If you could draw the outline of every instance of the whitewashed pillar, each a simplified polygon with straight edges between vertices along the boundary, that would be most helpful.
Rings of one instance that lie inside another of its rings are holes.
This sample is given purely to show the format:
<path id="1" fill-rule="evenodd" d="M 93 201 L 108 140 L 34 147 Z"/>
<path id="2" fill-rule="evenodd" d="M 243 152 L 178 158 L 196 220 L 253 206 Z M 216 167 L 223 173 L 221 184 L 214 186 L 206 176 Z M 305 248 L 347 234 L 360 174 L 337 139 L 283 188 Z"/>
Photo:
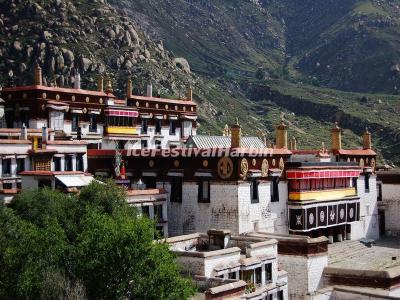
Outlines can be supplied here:
<path id="1" fill-rule="evenodd" d="M 74 155 L 72 155 L 72 171 L 76 171 L 76 154 Z"/>

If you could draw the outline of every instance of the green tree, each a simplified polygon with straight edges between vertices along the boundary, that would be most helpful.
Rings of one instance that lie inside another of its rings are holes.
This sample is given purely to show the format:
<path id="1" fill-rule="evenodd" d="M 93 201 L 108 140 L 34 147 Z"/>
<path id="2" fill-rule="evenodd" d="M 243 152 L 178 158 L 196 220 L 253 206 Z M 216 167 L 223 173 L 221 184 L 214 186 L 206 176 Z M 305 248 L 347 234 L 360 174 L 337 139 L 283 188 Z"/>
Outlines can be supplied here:
<path id="1" fill-rule="evenodd" d="M 122 299 L 187 299 L 194 291 L 191 282 L 181 277 L 175 259 L 165 244 L 153 242 L 156 232 L 153 222 L 145 217 L 139 217 L 135 209 L 126 204 L 123 190 L 111 183 L 94 183 L 81 190 L 79 195 L 67 195 L 46 189 L 34 191 L 25 191 L 17 197 L 10 207 L 0 207 L 0 298 L 25 299 Z"/>

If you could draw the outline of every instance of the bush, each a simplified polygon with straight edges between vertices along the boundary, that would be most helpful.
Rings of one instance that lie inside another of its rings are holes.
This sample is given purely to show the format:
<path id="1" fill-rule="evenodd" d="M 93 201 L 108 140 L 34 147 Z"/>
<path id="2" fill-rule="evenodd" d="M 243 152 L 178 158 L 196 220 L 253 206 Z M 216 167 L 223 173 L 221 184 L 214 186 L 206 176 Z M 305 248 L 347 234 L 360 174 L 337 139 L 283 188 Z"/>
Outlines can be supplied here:
<path id="1" fill-rule="evenodd" d="M 138 217 L 135 209 L 127 205 L 123 190 L 111 183 L 93 183 L 81 191 L 79 195 L 68 195 L 46 189 L 34 191 L 25 191 L 16 197 L 13 203 L 8 208 L 0 207 L 0 299 L 138 299 L 187 299 L 194 291 L 191 282 L 181 277 L 175 259 L 165 244 L 154 243 L 153 239 L 156 234 L 154 223 L 145 217 Z"/>

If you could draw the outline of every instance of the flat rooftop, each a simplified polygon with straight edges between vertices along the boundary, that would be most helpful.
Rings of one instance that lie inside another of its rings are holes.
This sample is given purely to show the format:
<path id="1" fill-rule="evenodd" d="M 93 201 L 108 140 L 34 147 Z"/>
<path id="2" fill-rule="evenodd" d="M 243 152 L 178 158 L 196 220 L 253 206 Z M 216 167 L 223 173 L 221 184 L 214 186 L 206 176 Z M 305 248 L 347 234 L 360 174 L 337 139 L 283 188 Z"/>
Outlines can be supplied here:
<path id="1" fill-rule="evenodd" d="M 332 244 L 328 246 L 328 263 L 329 267 L 341 268 L 343 269 L 384 271 L 395 266 L 400 266 L 400 237 L 384 237 L 379 240 L 370 248 L 357 241 L 346 241 Z"/>

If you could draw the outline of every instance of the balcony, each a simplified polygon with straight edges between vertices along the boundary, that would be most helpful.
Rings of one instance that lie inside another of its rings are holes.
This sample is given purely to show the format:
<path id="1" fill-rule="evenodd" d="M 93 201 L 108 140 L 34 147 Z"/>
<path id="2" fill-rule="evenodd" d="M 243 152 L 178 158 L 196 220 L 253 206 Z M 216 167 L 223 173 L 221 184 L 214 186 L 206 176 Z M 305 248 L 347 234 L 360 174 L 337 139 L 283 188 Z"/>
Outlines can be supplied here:
<path id="1" fill-rule="evenodd" d="M 137 129 L 136 127 L 118 126 L 106 126 L 105 129 L 105 133 L 110 134 L 130 135 L 137 135 L 138 133 Z"/>
<path id="2" fill-rule="evenodd" d="M 315 200 L 319 201 L 326 200 L 336 200 L 341 199 L 347 197 L 357 196 L 357 193 L 355 187 L 350 187 L 352 188 L 347 188 L 327 190 L 304 191 L 296 192 L 289 192 L 289 200 L 292 201 L 302 201 Z"/>

